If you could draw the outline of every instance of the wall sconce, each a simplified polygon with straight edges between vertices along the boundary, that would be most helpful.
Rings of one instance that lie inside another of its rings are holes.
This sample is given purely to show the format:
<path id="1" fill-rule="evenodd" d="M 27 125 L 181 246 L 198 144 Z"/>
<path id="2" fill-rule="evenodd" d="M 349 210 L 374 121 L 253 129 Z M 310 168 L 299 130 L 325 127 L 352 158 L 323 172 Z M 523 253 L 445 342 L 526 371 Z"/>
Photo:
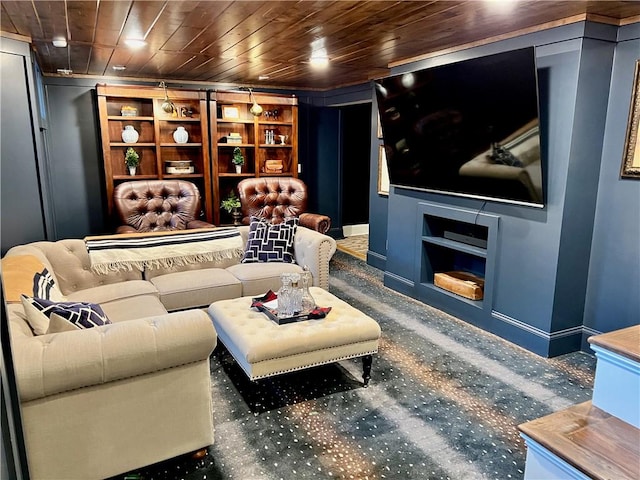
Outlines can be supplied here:
<path id="1" fill-rule="evenodd" d="M 250 109 L 250 113 L 257 117 L 261 115 L 263 111 L 263 109 L 256 101 L 254 96 L 253 95 L 251 88 L 249 88 L 249 93 L 250 99 L 253 103 L 253 104 Z"/>
<path id="2" fill-rule="evenodd" d="M 172 114 L 176 109 L 174 105 L 170 100 L 168 96 L 167 89 L 166 85 L 164 81 L 161 81 L 159 85 L 162 88 L 164 88 L 165 96 L 163 103 L 161 105 L 162 110 L 168 113 Z"/>

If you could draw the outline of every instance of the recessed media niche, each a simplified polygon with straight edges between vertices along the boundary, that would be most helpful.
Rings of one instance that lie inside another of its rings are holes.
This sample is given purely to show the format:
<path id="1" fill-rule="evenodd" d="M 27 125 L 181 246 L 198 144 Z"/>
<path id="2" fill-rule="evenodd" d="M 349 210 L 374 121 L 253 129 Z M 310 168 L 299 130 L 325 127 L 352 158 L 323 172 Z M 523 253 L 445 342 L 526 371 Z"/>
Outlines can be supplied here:
<path id="1" fill-rule="evenodd" d="M 476 210 L 446 206 L 430 203 L 420 203 L 417 222 L 420 238 L 417 243 L 419 263 L 419 270 L 415 275 L 419 280 L 416 285 L 420 297 L 428 303 L 457 315 L 473 324 L 484 323 L 485 319 L 490 317 L 491 310 L 495 253 L 499 217 Z M 484 294 L 482 299 L 474 300 L 451 292 L 434 285 L 434 274 L 452 271 L 467 272 L 484 280 Z"/>

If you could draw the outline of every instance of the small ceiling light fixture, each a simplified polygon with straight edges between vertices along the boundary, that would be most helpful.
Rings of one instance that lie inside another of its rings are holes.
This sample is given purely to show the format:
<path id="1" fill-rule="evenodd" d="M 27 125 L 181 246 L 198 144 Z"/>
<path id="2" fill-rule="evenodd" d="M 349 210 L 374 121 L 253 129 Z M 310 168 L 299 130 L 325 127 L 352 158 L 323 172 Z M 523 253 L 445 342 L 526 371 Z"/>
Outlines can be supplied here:
<path id="1" fill-rule="evenodd" d="M 135 49 L 140 48 L 146 45 L 146 41 L 141 39 L 129 38 L 130 39 L 125 39 L 124 42 L 128 47 L 133 48 Z"/>
<path id="2" fill-rule="evenodd" d="M 62 37 L 54 37 L 52 41 L 52 43 L 55 47 L 62 48 L 66 47 L 67 46 L 67 42 L 66 38 Z"/>
<path id="3" fill-rule="evenodd" d="M 317 68 L 326 68 L 329 64 L 329 58 L 326 49 L 324 45 L 326 39 L 322 38 L 316 40 L 311 43 L 311 47 L 312 51 L 309 60 L 311 66 Z"/>
<path id="4" fill-rule="evenodd" d="M 124 65 L 113 65 L 112 68 L 115 71 L 122 71 L 126 70 L 126 66 Z"/>
<path id="5" fill-rule="evenodd" d="M 250 109 L 250 113 L 257 117 L 261 115 L 263 110 L 263 109 L 256 101 L 254 96 L 253 95 L 251 88 L 248 88 L 250 99 L 253 103 L 253 104 Z"/>
<path id="6" fill-rule="evenodd" d="M 70 75 L 74 72 L 70 69 L 59 68 L 58 70 L 57 68 L 57 73 L 63 75 Z"/>
<path id="7" fill-rule="evenodd" d="M 267 80 L 271 77 L 268 75 L 259 75 L 258 79 L 261 80 Z"/>

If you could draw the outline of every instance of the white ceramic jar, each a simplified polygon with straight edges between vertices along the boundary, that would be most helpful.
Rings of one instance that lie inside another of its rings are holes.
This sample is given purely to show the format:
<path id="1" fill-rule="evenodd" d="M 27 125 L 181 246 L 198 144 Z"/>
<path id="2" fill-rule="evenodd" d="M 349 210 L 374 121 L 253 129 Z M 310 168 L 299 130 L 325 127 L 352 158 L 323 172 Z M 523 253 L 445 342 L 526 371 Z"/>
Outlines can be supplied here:
<path id="1" fill-rule="evenodd" d="M 138 141 L 139 137 L 139 133 L 135 130 L 133 125 L 126 125 L 122 131 L 122 139 L 124 143 L 135 143 Z"/>
<path id="2" fill-rule="evenodd" d="M 173 134 L 174 141 L 177 143 L 187 143 L 188 139 L 188 133 L 183 126 L 179 126 Z"/>

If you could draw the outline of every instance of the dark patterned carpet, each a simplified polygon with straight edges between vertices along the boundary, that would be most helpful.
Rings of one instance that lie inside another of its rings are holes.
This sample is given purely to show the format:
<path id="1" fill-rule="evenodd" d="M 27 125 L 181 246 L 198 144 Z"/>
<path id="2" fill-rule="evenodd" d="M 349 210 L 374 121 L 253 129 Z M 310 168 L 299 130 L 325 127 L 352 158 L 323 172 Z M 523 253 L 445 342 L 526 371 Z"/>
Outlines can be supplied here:
<path id="1" fill-rule="evenodd" d="M 218 347 L 211 360 L 216 441 L 202 461 L 182 456 L 136 472 L 128 478 L 153 479 L 454 479 L 515 479 L 523 477 L 526 451 L 516 425 L 591 398 L 595 357 L 579 352 L 546 360 L 433 308 L 383 287 L 382 272 L 343 252 L 336 252 L 331 264 L 331 292 L 377 320 L 383 331 L 379 354 L 374 357 L 371 385 L 363 389 L 361 381 L 361 361 L 356 359 L 251 383 L 223 347 Z"/>

